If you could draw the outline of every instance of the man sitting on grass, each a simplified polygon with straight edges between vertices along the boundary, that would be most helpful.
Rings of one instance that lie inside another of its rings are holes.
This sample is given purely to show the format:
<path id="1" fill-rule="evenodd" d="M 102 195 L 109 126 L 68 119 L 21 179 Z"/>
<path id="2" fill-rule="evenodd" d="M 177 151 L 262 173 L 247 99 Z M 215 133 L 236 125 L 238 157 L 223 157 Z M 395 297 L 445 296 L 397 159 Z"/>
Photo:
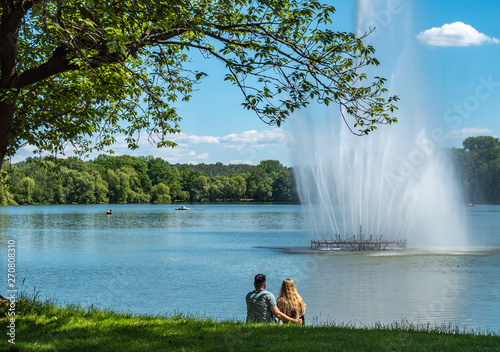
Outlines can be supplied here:
<path id="1" fill-rule="evenodd" d="M 302 324 L 302 318 L 293 319 L 280 311 L 277 306 L 276 300 L 273 294 L 265 289 L 267 285 L 266 280 L 266 276 L 263 274 L 257 274 L 254 279 L 255 290 L 250 292 L 246 295 L 247 311 L 247 322 L 253 322 L 272 323 L 274 320 L 273 315 L 284 322 L 291 322 L 297 324 Z"/>

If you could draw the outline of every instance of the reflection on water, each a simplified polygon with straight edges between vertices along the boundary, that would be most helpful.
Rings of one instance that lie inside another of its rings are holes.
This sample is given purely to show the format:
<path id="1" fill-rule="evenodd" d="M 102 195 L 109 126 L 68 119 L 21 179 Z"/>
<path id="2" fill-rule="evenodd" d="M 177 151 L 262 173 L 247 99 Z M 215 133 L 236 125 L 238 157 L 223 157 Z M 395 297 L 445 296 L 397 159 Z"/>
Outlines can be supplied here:
<path id="1" fill-rule="evenodd" d="M 412 249 L 405 251 L 358 253 L 310 253 L 306 221 L 302 208 L 294 205 L 192 205 L 190 211 L 175 211 L 174 206 L 138 205 L 115 205 L 111 217 L 105 214 L 108 205 L 95 206 L 0 207 L 0 236 L 4 253 L 8 239 L 16 239 L 18 279 L 26 278 L 25 291 L 40 291 L 40 297 L 54 298 L 60 302 L 94 305 L 141 314 L 172 313 L 176 311 L 205 315 L 220 319 L 245 319 L 244 295 L 252 289 L 254 274 L 262 272 L 268 275 L 268 288 L 277 295 L 282 279 L 293 278 L 307 305 L 307 318 L 312 320 L 346 322 L 368 325 L 378 321 L 388 323 L 405 319 L 421 322 L 458 322 L 462 326 L 500 331 L 500 284 L 497 279 L 500 260 L 500 206 L 478 206 L 468 209 L 469 224 L 473 247 L 450 251 Z"/>
<path id="2" fill-rule="evenodd" d="M 366 324 L 379 321 L 387 323 L 405 318 L 413 321 L 430 322 L 439 322 L 453 320 L 461 321 L 462 317 L 457 308 L 463 303 L 461 293 L 465 284 L 466 275 L 459 275 L 448 268 L 455 266 L 461 260 L 456 260 L 452 257 L 422 256 L 402 256 L 388 257 L 367 255 L 362 253 L 349 255 L 319 256 L 315 272 L 306 281 L 308 286 L 317 288 L 310 293 L 306 290 L 311 299 L 310 306 L 312 315 L 321 315 L 324 319 L 346 322 Z"/>

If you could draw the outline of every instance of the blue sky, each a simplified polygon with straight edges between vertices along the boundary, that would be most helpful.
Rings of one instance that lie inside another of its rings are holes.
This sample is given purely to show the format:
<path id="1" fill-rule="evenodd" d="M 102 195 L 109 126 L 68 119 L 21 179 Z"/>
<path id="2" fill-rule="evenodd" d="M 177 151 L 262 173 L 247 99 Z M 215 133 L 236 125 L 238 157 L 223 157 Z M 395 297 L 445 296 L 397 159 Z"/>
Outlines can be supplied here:
<path id="1" fill-rule="evenodd" d="M 424 97 L 427 107 L 426 112 L 434 130 L 442 132 L 444 145 L 460 147 L 463 140 L 469 136 L 486 135 L 500 137 L 500 125 L 498 117 L 500 109 L 500 66 L 497 61 L 500 56 L 500 27 L 497 20 L 500 14 L 500 2 L 496 0 L 467 1 L 423 0 L 416 1 L 398 0 L 362 0 L 358 1 L 330 0 L 325 2 L 337 8 L 332 29 L 344 31 L 354 31 L 358 13 L 356 9 L 377 3 L 379 7 L 372 10 L 376 32 L 374 45 L 381 63 L 380 72 L 390 81 L 397 60 L 376 45 L 386 34 L 385 29 L 395 25 L 407 26 L 408 44 L 412 49 L 413 60 L 402 70 L 412 70 L 418 66 L 420 74 L 419 95 Z M 264 124 L 254 113 L 244 110 L 241 105 L 242 97 L 238 89 L 224 81 L 224 68 L 219 62 L 199 61 L 199 68 L 210 74 L 198 88 L 190 102 L 178 104 L 178 110 L 183 119 L 180 124 L 182 133 L 172 138 L 180 145 L 173 149 L 168 148 L 158 149 L 144 141 L 139 149 L 133 152 L 126 149 L 122 143 L 117 143 L 113 148 L 117 154 L 140 155 L 151 155 L 163 158 L 172 163 L 243 163 L 258 164 L 261 160 L 278 159 L 284 164 L 292 166 L 292 158 L 288 143 L 291 133 L 291 126 L 287 123 L 280 128 Z M 13 161 L 19 161 L 30 155 L 28 146 L 17 154 Z M 404 25 L 397 21 L 403 11 L 409 9 L 411 20 L 405 19 Z M 412 99 L 411 90 L 406 90 L 399 95 L 402 100 Z M 302 114 L 313 114 L 312 110 Z"/>
<path id="2" fill-rule="evenodd" d="M 497 59 L 500 55 L 500 31 L 497 20 L 500 10 L 500 3 L 496 1 L 455 1 L 451 2 L 439 1 L 425 1 L 420 7 L 420 14 L 418 24 L 418 31 L 415 38 L 419 46 L 428 90 L 426 95 L 431 105 L 434 120 L 446 133 L 449 145 L 460 147 L 462 140 L 470 136 L 485 135 L 500 137 L 499 113 L 500 109 L 500 69 Z"/>

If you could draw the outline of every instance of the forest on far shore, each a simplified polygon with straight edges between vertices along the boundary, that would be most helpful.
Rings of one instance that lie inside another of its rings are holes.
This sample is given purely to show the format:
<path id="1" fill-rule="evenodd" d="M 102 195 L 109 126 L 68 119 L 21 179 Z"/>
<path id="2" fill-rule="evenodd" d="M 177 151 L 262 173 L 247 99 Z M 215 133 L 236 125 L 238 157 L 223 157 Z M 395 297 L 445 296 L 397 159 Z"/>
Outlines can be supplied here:
<path id="1" fill-rule="evenodd" d="M 29 159 L 15 164 L 5 163 L 0 178 L 0 205 L 33 204 L 87 204 L 110 203 L 145 203 L 168 204 L 176 202 L 231 202 L 244 201 L 267 202 L 300 202 L 293 169 L 282 165 L 278 160 L 262 160 L 259 165 L 235 164 L 171 164 L 163 159 L 151 156 L 143 157 L 98 155 L 94 160 L 84 161 L 75 157 L 54 160 L 53 158 Z M 489 136 L 468 137 L 463 142 L 463 148 L 453 148 L 449 150 L 462 187 L 464 202 L 471 203 L 500 203 L 500 139 Z"/>
<path id="2" fill-rule="evenodd" d="M 500 139 L 490 136 L 479 136 L 475 137 L 468 137 L 462 142 L 463 148 L 456 148 L 452 149 L 452 154 L 455 167 L 459 176 L 465 202 L 473 203 L 489 203 L 496 204 L 500 203 Z"/>
<path id="3" fill-rule="evenodd" d="M 231 202 L 240 201 L 271 202 L 299 202 L 292 168 L 285 167 L 277 160 L 262 160 L 259 165 L 235 164 L 225 165 L 221 163 L 192 165 L 184 164 L 170 164 L 162 158 L 100 155 L 93 160 L 85 161 L 75 157 L 54 160 L 54 158 L 30 159 L 14 164 L 5 163 L 2 172 L 0 191 L 0 205 L 31 204 L 55 204 L 144 203 L 167 204 L 178 202 Z"/>

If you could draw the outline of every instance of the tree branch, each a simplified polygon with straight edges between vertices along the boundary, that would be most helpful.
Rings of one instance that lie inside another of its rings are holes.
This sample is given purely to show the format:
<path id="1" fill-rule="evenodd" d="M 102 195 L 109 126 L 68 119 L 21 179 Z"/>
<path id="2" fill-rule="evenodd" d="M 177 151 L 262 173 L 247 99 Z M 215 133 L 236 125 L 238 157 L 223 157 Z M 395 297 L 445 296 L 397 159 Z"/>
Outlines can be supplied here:
<path id="1" fill-rule="evenodd" d="M 69 59 L 67 57 L 67 49 L 61 45 L 60 47 L 56 48 L 51 58 L 46 62 L 34 68 L 25 71 L 15 78 L 12 84 L 12 87 L 17 88 L 22 88 L 34 83 L 38 82 L 55 75 L 67 71 L 78 70 L 79 66 L 75 64 L 71 64 Z"/>
<path id="2" fill-rule="evenodd" d="M 0 4 L 2 9 L 1 25 L 0 30 L 0 68 L 1 72 L 0 83 L 2 88 L 8 88 L 11 80 L 16 73 L 17 40 L 20 23 L 26 13 L 34 4 L 38 0 L 22 1 L 16 5 L 14 5 L 13 1 L 5 0 L 1 0 Z"/>

